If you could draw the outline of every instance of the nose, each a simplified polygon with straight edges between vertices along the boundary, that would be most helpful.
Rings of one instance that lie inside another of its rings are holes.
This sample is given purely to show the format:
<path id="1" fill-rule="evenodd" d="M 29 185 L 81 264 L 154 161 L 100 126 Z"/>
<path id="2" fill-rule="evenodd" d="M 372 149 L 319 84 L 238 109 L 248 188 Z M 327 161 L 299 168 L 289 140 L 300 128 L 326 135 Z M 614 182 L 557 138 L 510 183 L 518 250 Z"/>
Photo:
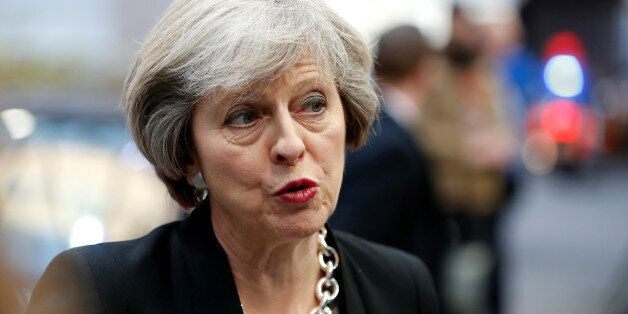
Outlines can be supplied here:
<path id="1" fill-rule="evenodd" d="M 271 158 L 274 164 L 281 164 L 294 165 L 303 157 L 305 150 L 305 145 L 297 127 L 290 114 L 286 113 L 277 117 L 276 121 L 275 136 L 273 145 L 271 149 Z"/>

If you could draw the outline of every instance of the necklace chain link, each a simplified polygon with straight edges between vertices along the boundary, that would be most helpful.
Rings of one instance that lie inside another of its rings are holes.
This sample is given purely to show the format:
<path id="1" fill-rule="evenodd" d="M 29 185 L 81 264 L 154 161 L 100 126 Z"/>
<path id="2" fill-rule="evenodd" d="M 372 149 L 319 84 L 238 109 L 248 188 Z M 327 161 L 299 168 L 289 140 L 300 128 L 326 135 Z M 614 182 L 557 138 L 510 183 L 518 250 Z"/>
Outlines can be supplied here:
<path id="1" fill-rule="evenodd" d="M 319 280 L 316 286 L 316 296 L 319 301 L 319 305 L 312 310 L 309 314 L 333 314 L 329 306 L 335 299 L 338 295 L 339 291 L 339 285 L 335 278 L 333 278 L 333 272 L 338 267 L 339 261 L 339 257 L 337 251 L 332 247 L 327 244 L 326 239 L 327 231 L 324 226 L 317 234 L 319 242 L 318 259 L 320 269 L 325 273 Z"/>

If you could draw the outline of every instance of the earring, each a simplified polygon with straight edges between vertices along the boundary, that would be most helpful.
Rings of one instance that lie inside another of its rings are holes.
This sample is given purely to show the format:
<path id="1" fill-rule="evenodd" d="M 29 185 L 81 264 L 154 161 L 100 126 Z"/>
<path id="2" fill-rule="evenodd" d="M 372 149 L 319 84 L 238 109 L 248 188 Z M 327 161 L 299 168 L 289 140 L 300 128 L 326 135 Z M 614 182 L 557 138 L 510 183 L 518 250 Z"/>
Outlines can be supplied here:
<path id="1" fill-rule="evenodd" d="M 197 189 L 200 190 L 206 190 L 207 188 L 206 182 L 205 181 L 200 171 L 195 174 L 194 174 L 190 180 L 191 185 Z"/>

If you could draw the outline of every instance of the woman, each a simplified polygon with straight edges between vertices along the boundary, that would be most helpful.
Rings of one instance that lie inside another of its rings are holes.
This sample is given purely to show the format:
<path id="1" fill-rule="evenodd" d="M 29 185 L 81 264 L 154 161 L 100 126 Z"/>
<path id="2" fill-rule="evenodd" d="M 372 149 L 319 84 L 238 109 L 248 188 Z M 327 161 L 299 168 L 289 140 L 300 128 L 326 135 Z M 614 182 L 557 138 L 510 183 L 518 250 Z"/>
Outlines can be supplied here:
<path id="1" fill-rule="evenodd" d="M 192 1 L 175 1 L 146 39 L 126 81 L 125 103 L 130 129 L 136 143 L 166 185 L 171 195 L 185 208 L 194 209 L 187 219 L 162 226 L 140 239 L 67 250 L 53 260 L 33 292 L 29 312 L 81 312 L 328 313 L 435 313 L 436 301 L 429 275 L 419 260 L 406 254 L 324 228 L 337 202 L 343 171 L 345 146 L 355 147 L 364 142 L 377 110 L 377 99 L 369 74 L 372 64 L 367 46 L 350 26 L 317 0 L 218 0 Z"/>

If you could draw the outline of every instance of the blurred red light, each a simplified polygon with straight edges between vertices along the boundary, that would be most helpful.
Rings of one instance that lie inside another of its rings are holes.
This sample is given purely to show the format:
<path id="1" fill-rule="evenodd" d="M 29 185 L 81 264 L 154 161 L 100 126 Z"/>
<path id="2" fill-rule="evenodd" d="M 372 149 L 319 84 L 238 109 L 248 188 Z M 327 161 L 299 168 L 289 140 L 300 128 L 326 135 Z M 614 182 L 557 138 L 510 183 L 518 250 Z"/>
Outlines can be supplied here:
<path id="1" fill-rule="evenodd" d="M 558 143 L 563 143 L 567 144 L 574 143 L 579 140 L 583 130 L 583 114 L 581 109 L 578 104 L 572 101 L 563 99 L 559 99 L 549 102 L 543 109 L 540 116 L 540 123 L 541 127 L 552 139 Z"/>
<path id="2" fill-rule="evenodd" d="M 584 66 L 586 59 L 586 49 L 582 41 L 578 35 L 571 31 L 562 31 L 554 34 L 546 41 L 543 53 L 543 57 L 545 61 L 557 55 L 571 55 L 578 59 L 580 64 Z"/>

